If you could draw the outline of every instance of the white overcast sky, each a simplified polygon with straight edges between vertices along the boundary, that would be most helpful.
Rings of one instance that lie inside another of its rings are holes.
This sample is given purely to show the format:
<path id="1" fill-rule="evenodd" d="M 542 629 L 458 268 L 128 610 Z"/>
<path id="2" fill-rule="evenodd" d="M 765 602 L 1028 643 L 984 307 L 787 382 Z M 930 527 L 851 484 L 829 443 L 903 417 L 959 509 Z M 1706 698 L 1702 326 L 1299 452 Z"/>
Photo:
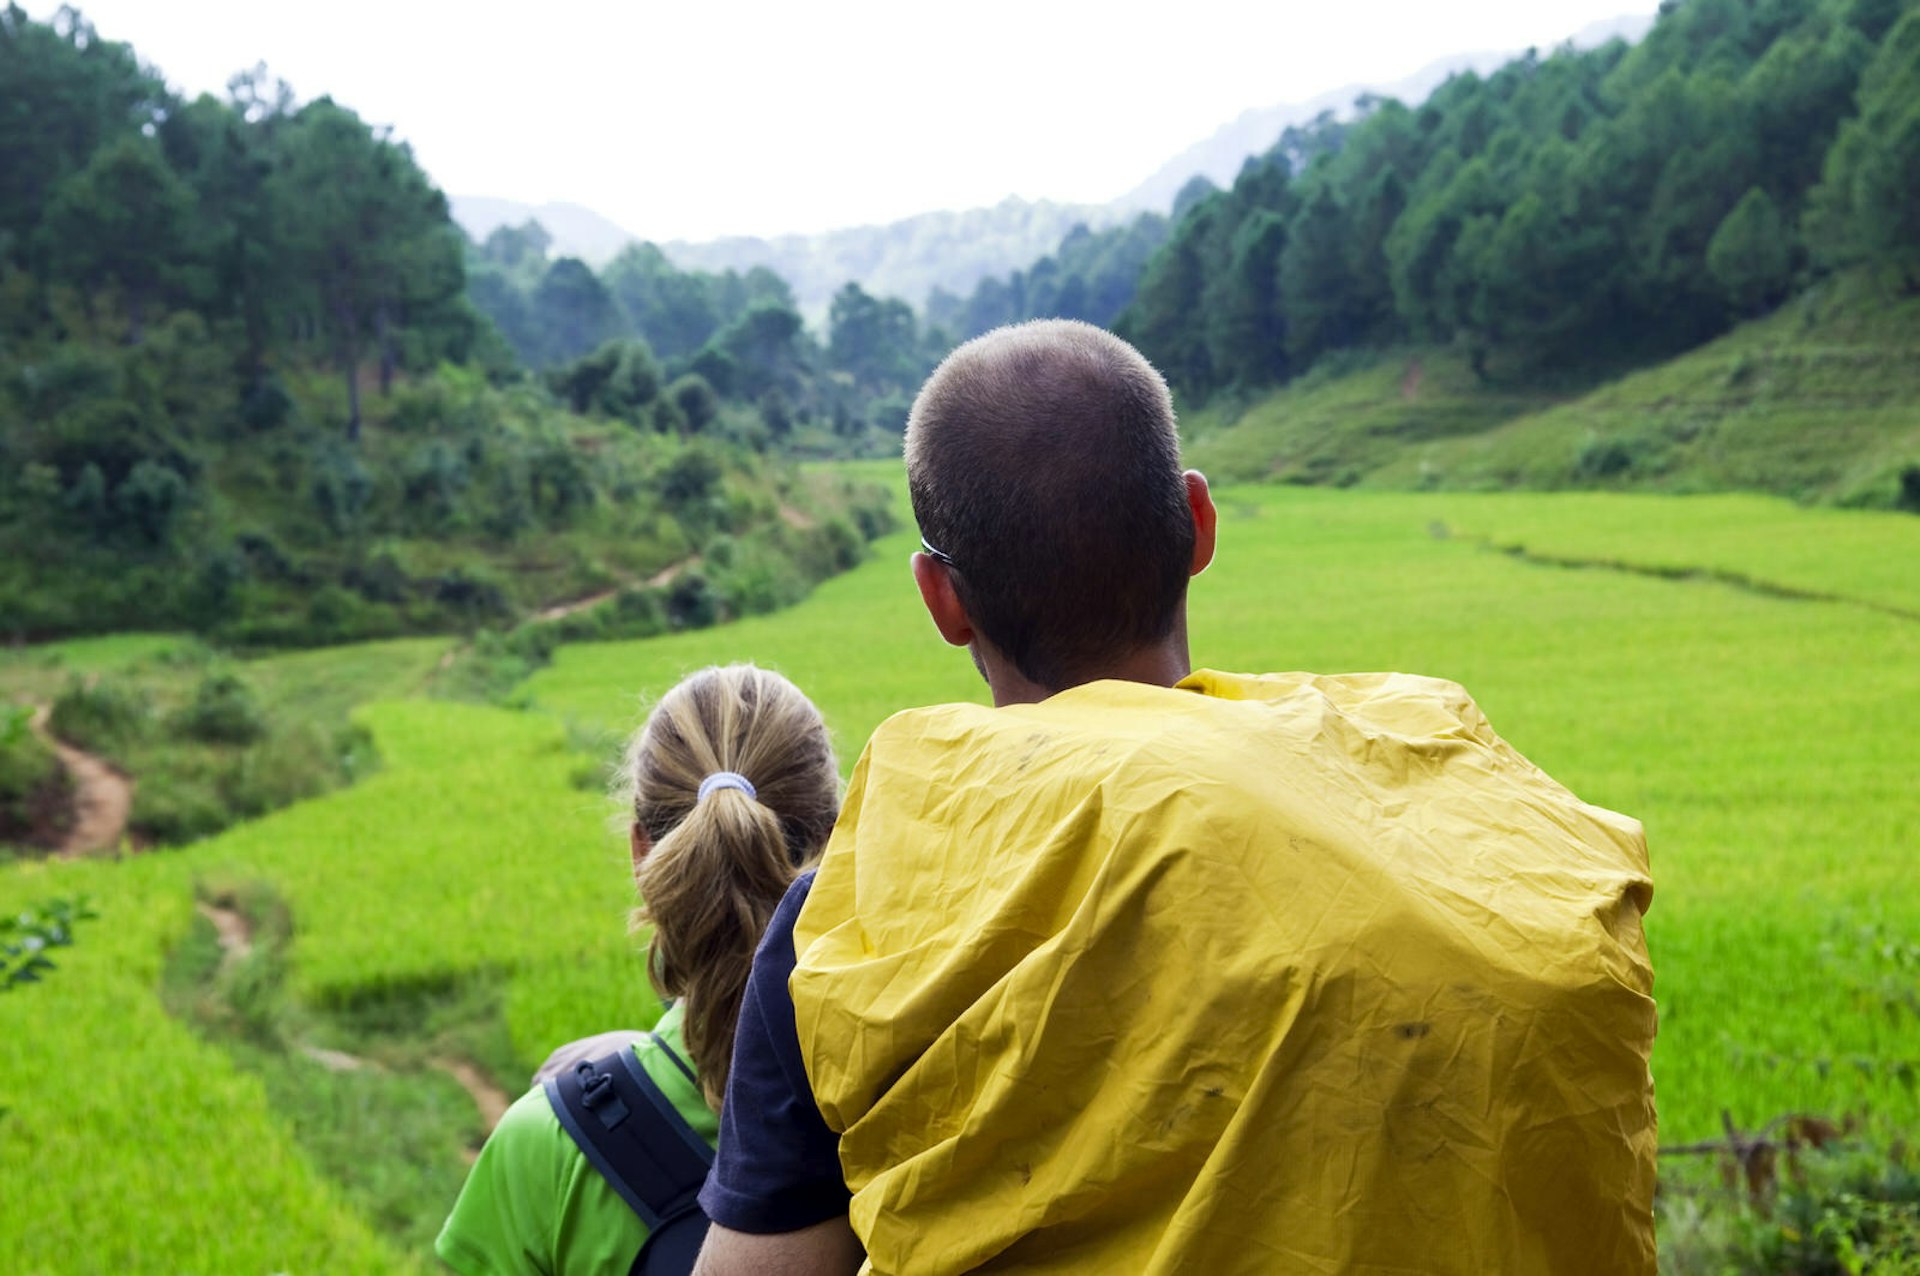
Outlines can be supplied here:
<path id="1" fill-rule="evenodd" d="M 1553 45 L 1594 21 L 1653 10 L 1658 0 L 1239 0 L 1186 0 L 1149 6 L 1016 0 L 749 3 L 546 0 L 509 4 L 363 0 L 93 0 L 80 6 L 104 37 L 128 42 L 179 91 L 222 93 L 231 74 L 263 61 L 304 99 L 325 94 L 395 131 L 447 193 L 585 204 L 643 238 L 660 240 L 803 231 L 881 222 L 927 210 L 987 206 L 1009 195 L 1077 202 L 1110 201 L 1244 110 L 1300 100 L 1356 82 L 1389 83 L 1453 53 Z M 27 10 L 43 20 L 58 6 L 40 0 Z"/>

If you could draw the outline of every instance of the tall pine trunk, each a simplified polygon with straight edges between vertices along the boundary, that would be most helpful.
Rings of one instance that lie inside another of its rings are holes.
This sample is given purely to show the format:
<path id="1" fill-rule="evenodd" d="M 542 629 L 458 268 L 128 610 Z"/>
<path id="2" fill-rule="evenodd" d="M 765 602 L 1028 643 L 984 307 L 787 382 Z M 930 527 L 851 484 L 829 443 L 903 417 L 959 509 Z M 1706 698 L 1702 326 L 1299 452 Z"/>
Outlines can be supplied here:
<path id="1" fill-rule="evenodd" d="M 383 302 L 375 309 L 376 337 L 379 349 L 379 387 L 382 399 L 389 397 L 395 369 L 396 358 L 387 303 Z"/>
<path id="2" fill-rule="evenodd" d="M 346 379 L 349 405 L 349 417 L 345 431 L 350 442 L 357 443 L 361 434 L 362 419 L 360 390 L 357 376 L 359 351 L 357 337 L 357 329 L 351 308 L 336 304 L 334 311 L 339 342 L 338 361 Z"/>

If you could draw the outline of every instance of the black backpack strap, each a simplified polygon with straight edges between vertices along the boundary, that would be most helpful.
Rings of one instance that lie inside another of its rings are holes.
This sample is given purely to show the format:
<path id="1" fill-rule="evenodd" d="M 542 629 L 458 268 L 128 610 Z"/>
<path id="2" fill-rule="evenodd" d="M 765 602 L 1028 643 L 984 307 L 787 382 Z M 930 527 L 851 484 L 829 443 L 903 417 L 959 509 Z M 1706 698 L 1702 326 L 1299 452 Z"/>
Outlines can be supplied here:
<path id="1" fill-rule="evenodd" d="M 545 1092 L 558 1120 L 589 1161 L 648 1227 L 650 1236 L 634 1262 L 633 1273 L 689 1272 L 708 1224 L 696 1200 L 712 1161 L 712 1152 L 646 1072 L 632 1049 L 622 1049 L 584 1062 L 544 1083 Z"/>
<path id="2" fill-rule="evenodd" d="M 699 1084 L 692 1067 L 671 1047 L 665 1039 L 654 1033 L 648 1033 L 647 1038 L 686 1078 L 698 1091 Z"/>

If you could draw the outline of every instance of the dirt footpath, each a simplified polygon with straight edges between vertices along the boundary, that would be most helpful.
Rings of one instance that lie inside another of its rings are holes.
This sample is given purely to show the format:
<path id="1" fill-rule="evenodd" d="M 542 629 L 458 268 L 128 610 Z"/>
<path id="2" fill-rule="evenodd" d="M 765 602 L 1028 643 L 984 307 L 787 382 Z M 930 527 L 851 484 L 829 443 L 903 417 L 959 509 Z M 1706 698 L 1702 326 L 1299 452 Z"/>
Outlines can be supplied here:
<path id="1" fill-rule="evenodd" d="M 134 793 L 134 781 L 102 759 L 68 744 L 54 736 L 48 727 L 49 707 L 39 706 L 31 721 L 31 729 L 54 752 L 73 782 L 75 822 L 56 850 L 62 857 L 73 858 L 117 848 L 124 839 Z"/>

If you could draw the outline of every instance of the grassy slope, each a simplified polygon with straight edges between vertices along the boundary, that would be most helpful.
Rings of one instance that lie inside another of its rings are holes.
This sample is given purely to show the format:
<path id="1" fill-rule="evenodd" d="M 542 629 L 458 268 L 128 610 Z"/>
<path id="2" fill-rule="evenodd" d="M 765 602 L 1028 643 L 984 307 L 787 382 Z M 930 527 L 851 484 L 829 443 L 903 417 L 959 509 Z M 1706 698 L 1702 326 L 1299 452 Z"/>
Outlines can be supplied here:
<path id="1" fill-rule="evenodd" d="M 1193 419 L 1192 461 L 1218 477 L 1411 488 L 1604 487 L 1687 492 L 1758 488 L 1809 501 L 1890 506 L 1902 466 L 1920 464 L 1920 298 L 1894 299 L 1860 278 L 1827 281 L 1777 312 L 1694 351 L 1573 398 L 1477 384 L 1459 357 L 1442 351 L 1398 356 L 1345 376 L 1308 377 L 1257 402 L 1225 428 L 1203 411 Z M 1409 372 L 1414 362 L 1422 366 L 1416 389 Z"/>
<path id="2" fill-rule="evenodd" d="M 1748 1128 L 1781 1111 L 1866 1109 L 1893 1126 L 1920 1123 L 1920 1097 L 1897 1076 L 1898 1061 L 1920 1058 L 1920 1019 L 1882 1009 L 1887 943 L 1920 935 L 1920 903 L 1910 889 L 1911 832 L 1920 815 L 1908 738 L 1920 691 L 1920 624 L 1852 603 L 1785 600 L 1713 580 L 1544 567 L 1482 548 L 1480 541 L 1537 540 L 1567 557 L 1672 559 L 1731 572 L 1819 575 L 1828 591 L 1920 612 L 1920 580 L 1879 570 L 1920 553 L 1920 519 L 1802 509 L 1752 498 L 1346 493 L 1266 487 L 1221 489 L 1223 550 L 1194 593 L 1194 649 L 1204 663 L 1245 669 L 1406 667 L 1464 681 L 1507 737 L 1582 795 L 1646 819 L 1659 887 L 1651 924 L 1664 1022 L 1656 1061 L 1665 1136 L 1676 1141 L 1713 1133 L 1723 1106 Z M 292 912 L 289 986 L 312 1006 L 378 1007 L 495 988 L 519 1070 L 563 1039 L 653 1013 L 625 927 L 625 859 L 554 718 L 416 701 L 365 712 L 387 762 L 375 777 L 184 851 L 122 863 L 0 868 L 0 907 L 86 890 L 101 912 L 49 982 L 0 999 L 0 1221 L 0 1268 L 57 1271 L 78 1251 L 115 1270 L 402 1270 L 415 1258 L 374 1233 L 253 1075 L 160 1010 L 155 990 L 164 953 L 193 930 L 192 898 L 234 882 L 267 881 Z M 643 642 L 568 647 L 532 688 L 542 707 L 616 730 L 688 666 L 747 656 L 786 670 L 822 702 L 849 761 L 875 721 L 903 705 L 982 695 L 964 656 L 941 646 L 916 607 L 897 534 L 866 564 L 781 616 Z M 382 682 L 365 649 L 345 649 L 355 680 Z M 329 685 L 320 656 L 281 687 Z M 77 1095 L 64 1062 L 85 1058 L 90 1080 Z M 316 1020 L 317 1044 L 357 1048 Z M 440 1175 L 459 1159 L 451 1146 L 434 1156 Z"/>
<path id="3" fill-rule="evenodd" d="M 1186 418 L 1187 460 L 1217 481 L 1266 481 L 1349 486 L 1391 462 L 1411 446 L 1460 435 L 1476 436 L 1554 404 L 1560 396 L 1542 390 L 1491 391 L 1474 377 L 1464 357 L 1446 350 L 1427 349 L 1383 355 L 1355 372 L 1333 368 L 1311 374 L 1254 402 L 1232 419 L 1220 409 L 1203 410 Z"/>

